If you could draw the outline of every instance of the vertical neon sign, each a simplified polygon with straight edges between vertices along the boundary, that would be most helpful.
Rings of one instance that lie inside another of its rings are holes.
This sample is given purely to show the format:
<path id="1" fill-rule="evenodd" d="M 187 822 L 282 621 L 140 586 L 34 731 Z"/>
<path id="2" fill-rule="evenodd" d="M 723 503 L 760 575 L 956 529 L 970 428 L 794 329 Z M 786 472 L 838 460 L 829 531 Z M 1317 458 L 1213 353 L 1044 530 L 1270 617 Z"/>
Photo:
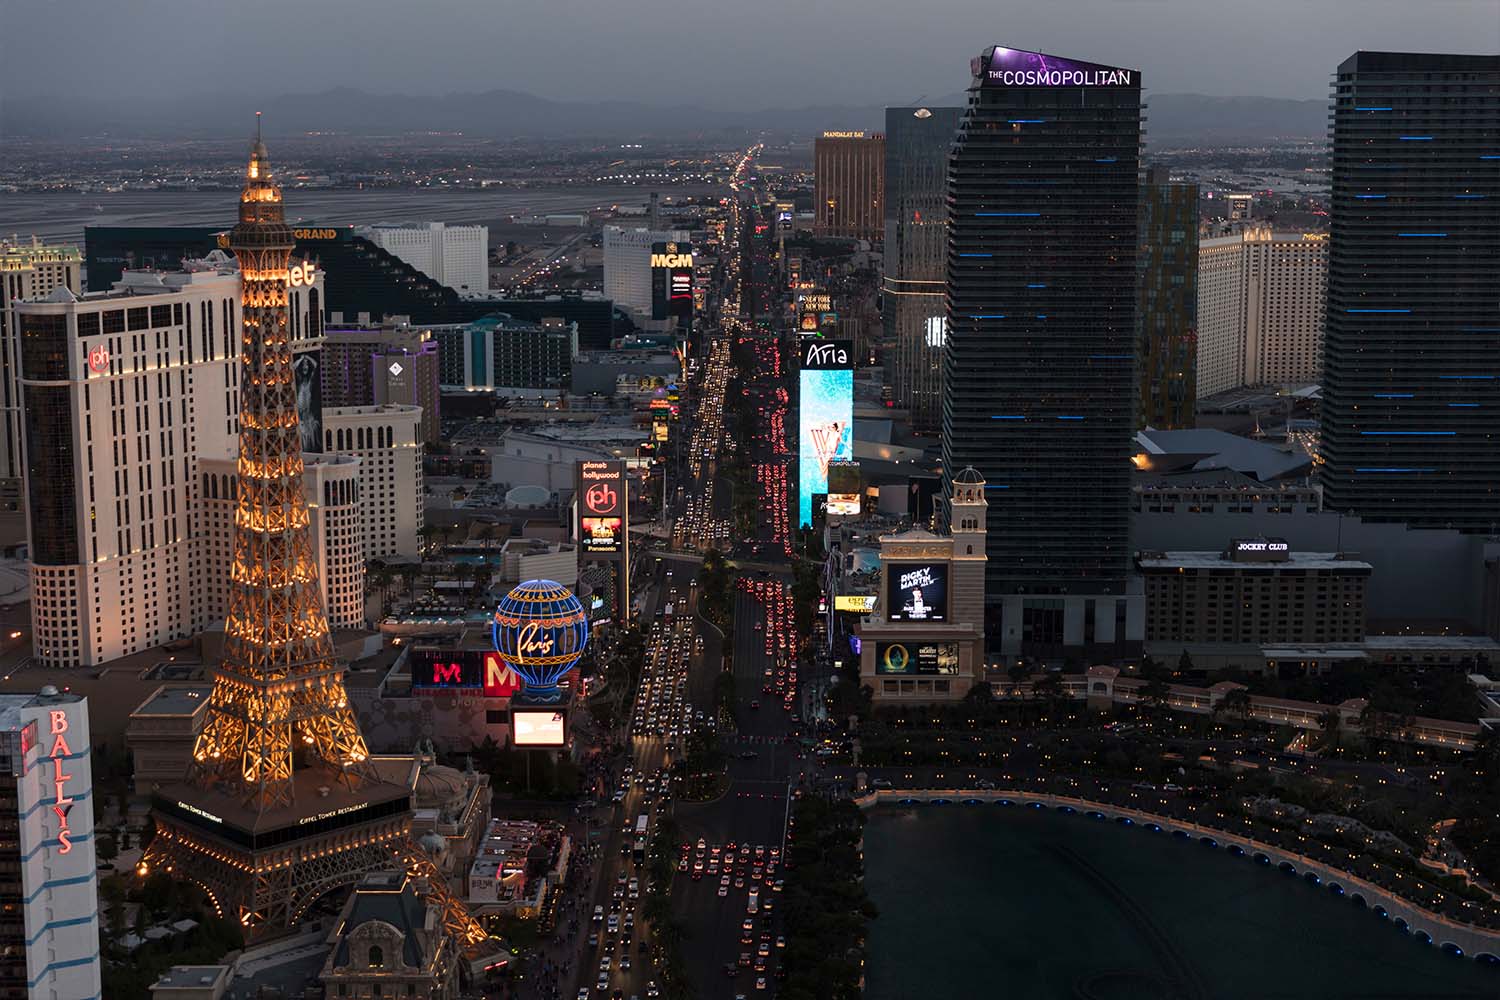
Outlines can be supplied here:
<path id="1" fill-rule="evenodd" d="M 64 735 L 68 732 L 69 725 L 66 713 L 61 710 L 51 710 L 49 714 L 49 729 L 54 738 L 49 754 L 53 764 L 53 782 L 56 800 L 52 808 L 59 820 L 58 842 L 60 855 L 66 855 L 72 851 L 71 833 L 68 821 L 68 813 L 75 800 L 65 794 L 65 786 L 72 776 L 63 772 L 63 760 L 72 754 Z"/>

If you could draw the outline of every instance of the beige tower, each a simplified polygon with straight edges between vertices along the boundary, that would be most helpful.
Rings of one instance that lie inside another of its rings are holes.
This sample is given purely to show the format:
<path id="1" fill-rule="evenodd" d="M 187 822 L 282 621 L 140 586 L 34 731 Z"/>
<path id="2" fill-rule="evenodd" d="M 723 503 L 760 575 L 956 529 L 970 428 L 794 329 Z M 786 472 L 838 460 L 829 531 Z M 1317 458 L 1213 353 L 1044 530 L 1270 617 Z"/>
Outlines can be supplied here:
<path id="1" fill-rule="evenodd" d="M 949 521 L 953 544 L 951 600 L 953 622 L 968 623 L 980 632 L 980 661 L 983 651 L 987 514 L 986 482 L 971 465 L 960 471 L 953 479 Z"/>

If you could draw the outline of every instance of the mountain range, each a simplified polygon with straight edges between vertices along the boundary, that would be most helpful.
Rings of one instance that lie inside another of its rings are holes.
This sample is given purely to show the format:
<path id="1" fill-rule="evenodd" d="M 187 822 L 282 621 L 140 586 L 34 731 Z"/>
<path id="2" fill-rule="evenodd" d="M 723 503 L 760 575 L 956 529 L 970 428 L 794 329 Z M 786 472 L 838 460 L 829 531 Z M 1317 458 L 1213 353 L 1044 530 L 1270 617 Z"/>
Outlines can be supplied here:
<path id="1" fill-rule="evenodd" d="M 660 105 L 624 100 L 557 101 L 510 89 L 431 96 L 382 95 L 351 88 L 337 88 L 316 93 L 267 99 L 186 94 L 134 99 L 0 98 L 0 136 L 60 139 L 87 137 L 216 139 L 241 137 L 256 110 L 265 110 L 268 136 L 320 131 L 361 135 L 388 135 L 430 131 L 512 139 L 575 137 L 613 139 L 744 133 L 805 134 L 825 129 L 882 129 L 885 115 L 881 106 L 815 106 L 754 111 L 720 111 L 689 105 Z M 1327 101 L 1175 94 L 1148 95 L 1148 141 L 1152 144 L 1233 144 L 1304 138 L 1321 140 L 1327 133 Z M 935 106 L 964 104 L 965 95 L 955 94 L 930 103 Z"/>

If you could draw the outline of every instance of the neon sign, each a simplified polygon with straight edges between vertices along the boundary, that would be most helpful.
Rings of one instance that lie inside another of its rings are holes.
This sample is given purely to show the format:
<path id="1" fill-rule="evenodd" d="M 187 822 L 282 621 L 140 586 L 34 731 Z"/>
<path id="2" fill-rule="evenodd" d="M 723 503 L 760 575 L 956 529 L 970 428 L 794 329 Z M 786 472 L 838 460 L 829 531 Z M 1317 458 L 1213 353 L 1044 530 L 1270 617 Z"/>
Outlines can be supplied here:
<path id="1" fill-rule="evenodd" d="M 309 286 L 314 283 L 316 276 L 315 264 L 307 263 L 302 265 L 294 265 L 290 268 L 289 277 L 289 286 L 294 287 Z"/>
<path id="2" fill-rule="evenodd" d="M 102 373 L 108 370 L 111 357 L 108 347 L 101 343 L 89 349 L 87 353 L 87 362 L 89 370 L 94 373 Z"/>
<path id="3" fill-rule="evenodd" d="M 58 855 L 66 855 L 72 851 L 71 832 L 67 817 L 75 800 L 65 793 L 66 783 L 74 777 L 63 772 L 63 760 L 72 754 L 65 737 L 70 725 L 64 710 L 50 710 L 49 715 L 49 731 L 54 738 L 49 754 L 53 764 L 52 782 L 55 790 L 55 801 L 52 808 L 59 820 L 58 841 Z"/>

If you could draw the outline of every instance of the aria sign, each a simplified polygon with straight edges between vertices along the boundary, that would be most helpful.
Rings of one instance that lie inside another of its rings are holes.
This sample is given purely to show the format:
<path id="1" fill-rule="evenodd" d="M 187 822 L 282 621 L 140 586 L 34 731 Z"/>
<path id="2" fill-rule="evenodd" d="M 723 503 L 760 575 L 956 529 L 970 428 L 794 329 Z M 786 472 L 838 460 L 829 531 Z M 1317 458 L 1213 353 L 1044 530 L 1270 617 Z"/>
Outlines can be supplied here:
<path id="1" fill-rule="evenodd" d="M 1058 87 L 1140 87 L 1139 77 L 1136 71 L 1065 59 L 1041 53 L 996 46 L 988 55 L 977 60 L 975 76 L 982 75 L 985 86 Z"/>

